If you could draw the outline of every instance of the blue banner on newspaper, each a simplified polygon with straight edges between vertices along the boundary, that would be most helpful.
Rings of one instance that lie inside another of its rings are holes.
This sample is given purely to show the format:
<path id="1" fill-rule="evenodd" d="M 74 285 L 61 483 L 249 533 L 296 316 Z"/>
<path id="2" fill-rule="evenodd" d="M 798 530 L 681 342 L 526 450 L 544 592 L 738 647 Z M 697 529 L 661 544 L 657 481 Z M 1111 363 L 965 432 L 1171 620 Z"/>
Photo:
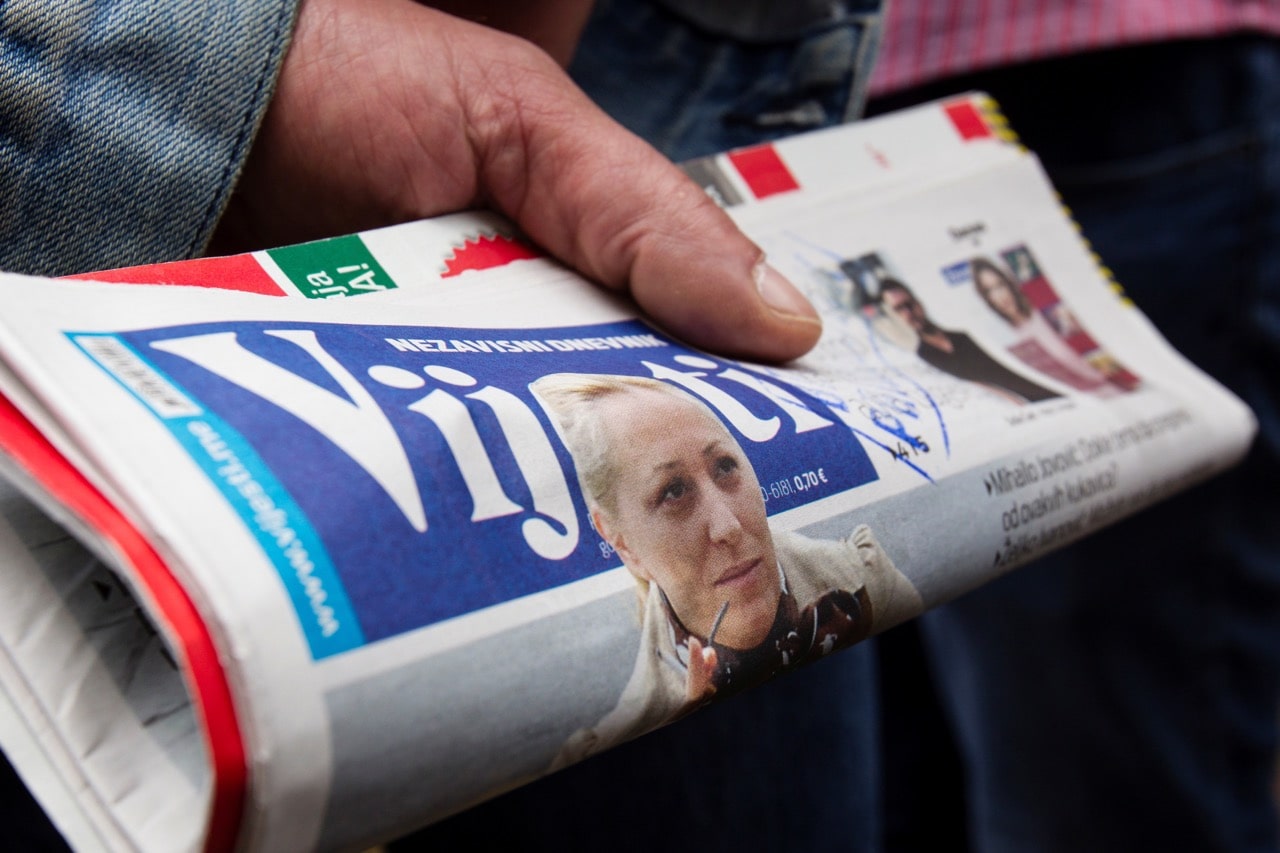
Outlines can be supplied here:
<path id="1" fill-rule="evenodd" d="M 770 375 L 685 348 L 638 321 L 584 327 L 511 330 L 245 322 L 200 324 L 106 335 L 69 336 L 163 420 L 246 523 L 280 573 L 317 659 L 620 566 L 620 556 L 593 524 L 592 511 L 632 500 L 646 513 L 685 514 L 700 481 L 674 472 L 685 458 L 705 459 L 710 484 L 733 472 L 730 446 L 740 448 L 757 481 L 769 516 L 872 482 L 876 471 L 858 439 L 821 401 Z M 554 401 L 576 396 L 583 400 L 633 398 L 636 408 L 603 402 L 592 427 Z M 658 477 L 653 495 L 632 488 L 617 467 Z M 589 467 L 604 485 L 586 498 L 577 473 Z M 617 449 L 583 450 L 583 438 L 606 433 Z M 714 424 L 714 431 L 679 425 L 685 409 Z"/>

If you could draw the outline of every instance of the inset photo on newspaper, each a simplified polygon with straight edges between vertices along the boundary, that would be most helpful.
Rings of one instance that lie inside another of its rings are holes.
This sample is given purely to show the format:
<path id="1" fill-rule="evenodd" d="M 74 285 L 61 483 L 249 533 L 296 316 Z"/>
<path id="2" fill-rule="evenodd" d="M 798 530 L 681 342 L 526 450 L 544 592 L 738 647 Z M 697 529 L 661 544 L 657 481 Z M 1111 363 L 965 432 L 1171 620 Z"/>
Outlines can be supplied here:
<path id="1" fill-rule="evenodd" d="M 880 283 L 877 304 L 884 314 L 915 335 L 915 354 L 927 364 L 958 379 L 977 384 L 1015 403 L 1034 403 L 1059 397 L 1057 393 L 1005 366 L 995 359 L 966 331 L 942 326 L 934 320 L 924 302 L 910 285 L 898 279 L 886 279 Z"/>
<path id="2" fill-rule="evenodd" d="M 591 524 L 634 579 L 640 643 L 634 669 L 615 707 L 598 722 L 573 734 L 555 759 L 555 766 L 565 765 L 673 720 L 713 699 L 727 696 L 854 643 L 923 609 L 921 597 L 865 524 L 856 525 L 842 541 L 816 540 L 772 527 L 757 473 L 736 438 L 711 408 L 685 389 L 647 377 L 568 373 L 545 376 L 531 385 L 572 456 Z"/>
<path id="3" fill-rule="evenodd" d="M 954 287 L 971 288 L 973 293 L 998 321 L 1005 336 L 1007 351 L 1032 371 L 1078 391 L 1105 397 L 1133 391 L 1141 384 L 1140 379 L 1116 359 L 1089 334 L 1043 273 L 1026 244 L 1019 245 L 991 255 L 977 255 L 946 267 L 942 272 L 944 279 Z"/>
<path id="4" fill-rule="evenodd" d="M 828 271 L 822 278 L 827 297 L 835 306 L 863 319 L 879 338 L 897 350 L 912 353 L 926 364 L 954 378 L 978 386 L 1011 404 L 1020 405 L 1054 399 L 1060 396 L 1057 392 L 1010 368 L 991 356 L 967 330 L 949 327 L 936 320 L 918 286 L 901 273 L 883 251 L 840 258 L 836 265 L 838 273 Z"/>

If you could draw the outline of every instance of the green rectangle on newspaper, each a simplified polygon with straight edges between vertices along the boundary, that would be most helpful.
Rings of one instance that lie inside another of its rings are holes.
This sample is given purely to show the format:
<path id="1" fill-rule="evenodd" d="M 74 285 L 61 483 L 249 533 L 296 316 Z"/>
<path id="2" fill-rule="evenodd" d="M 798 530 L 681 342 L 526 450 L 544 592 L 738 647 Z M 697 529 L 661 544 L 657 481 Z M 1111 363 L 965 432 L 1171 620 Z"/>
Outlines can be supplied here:
<path id="1" fill-rule="evenodd" d="M 305 297 L 315 299 L 350 296 L 396 288 L 396 284 L 381 266 L 358 235 L 349 235 L 292 246 L 269 250 L 268 254 Z"/>

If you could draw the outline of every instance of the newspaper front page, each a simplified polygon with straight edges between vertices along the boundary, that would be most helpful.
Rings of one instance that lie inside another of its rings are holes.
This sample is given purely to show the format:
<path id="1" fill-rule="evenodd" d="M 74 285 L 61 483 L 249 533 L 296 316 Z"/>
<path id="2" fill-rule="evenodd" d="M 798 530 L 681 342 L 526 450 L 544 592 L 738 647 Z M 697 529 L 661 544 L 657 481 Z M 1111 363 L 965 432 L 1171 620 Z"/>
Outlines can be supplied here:
<path id="1" fill-rule="evenodd" d="M 692 349 L 642 321 L 634 308 L 542 257 L 496 216 L 466 215 L 151 274 L 159 281 L 228 276 L 235 290 L 0 278 L 12 309 L 0 320 L 0 390 L 145 538 L 190 596 L 216 647 L 244 744 L 248 792 L 237 842 L 246 849 L 348 849 L 391 837 L 597 752 L 881 631 L 1233 464 L 1251 440 L 1253 418 L 1243 405 L 1176 355 L 1100 270 L 1037 167 L 978 96 L 855 127 L 701 161 L 690 168 L 821 310 L 825 333 L 813 353 L 786 367 L 746 364 Z M 123 768 L 86 765 L 49 704 L 60 689 L 29 684 L 46 651 L 23 652 L 23 633 L 5 637 L 0 683 L 28 701 L 27 727 L 50 727 L 68 803 L 105 846 L 171 849 L 205 843 L 200 819 L 152 822 L 114 806 Z M 133 783 L 158 801 L 173 784 L 142 779 L 184 778 L 187 804 L 208 798 L 214 782 L 201 764 L 200 711 L 178 697 L 159 714 L 137 708 L 181 686 L 182 645 L 161 615 L 158 632 L 133 641 L 167 685 L 105 701 L 127 737 L 158 745 Z M 12 461 L 6 465 L 19 488 L 89 543 L 79 578 L 58 584 L 59 569 L 32 567 L 20 586 L 48 588 L 40 608 L 64 614 L 97 582 L 148 600 L 132 565 L 59 507 L 44 475 Z M 83 668 L 121 694 L 110 653 L 83 653 Z"/>

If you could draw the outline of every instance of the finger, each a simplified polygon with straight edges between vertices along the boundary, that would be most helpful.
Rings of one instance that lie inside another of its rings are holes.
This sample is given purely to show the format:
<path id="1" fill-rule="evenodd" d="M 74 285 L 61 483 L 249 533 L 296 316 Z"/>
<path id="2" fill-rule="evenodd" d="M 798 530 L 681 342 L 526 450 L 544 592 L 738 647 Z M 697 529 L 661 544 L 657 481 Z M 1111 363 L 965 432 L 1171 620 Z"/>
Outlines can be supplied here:
<path id="1" fill-rule="evenodd" d="M 714 694 L 715 690 L 713 679 L 717 661 L 715 650 L 710 647 L 704 647 L 696 637 L 691 637 L 688 644 L 689 657 L 686 687 L 686 700 L 690 702 L 698 702 Z"/>
<path id="2" fill-rule="evenodd" d="M 480 135 L 483 143 L 520 137 L 523 161 L 514 163 L 510 147 L 481 151 L 482 181 L 495 203 L 549 251 L 606 286 L 628 293 L 653 320 L 675 335 L 695 345 L 720 353 L 777 362 L 797 357 L 815 345 L 822 328 L 816 312 L 793 284 L 766 263 L 763 253 L 699 187 L 651 147 L 609 119 L 580 93 L 549 72 L 543 81 L 524 79 L 525 98 L 506 113 L 520 125 L 517 129 Z"/>
<path id="3" fill-rule="evenodd" d="M 718 660 L 715 648 L 707 647 L 701 651 L 700 657 L 701 661 L 699 677 L 700 687 L 696 698 L 703 699 L 712 696 L 716 692 L 714 677 Z"/>

